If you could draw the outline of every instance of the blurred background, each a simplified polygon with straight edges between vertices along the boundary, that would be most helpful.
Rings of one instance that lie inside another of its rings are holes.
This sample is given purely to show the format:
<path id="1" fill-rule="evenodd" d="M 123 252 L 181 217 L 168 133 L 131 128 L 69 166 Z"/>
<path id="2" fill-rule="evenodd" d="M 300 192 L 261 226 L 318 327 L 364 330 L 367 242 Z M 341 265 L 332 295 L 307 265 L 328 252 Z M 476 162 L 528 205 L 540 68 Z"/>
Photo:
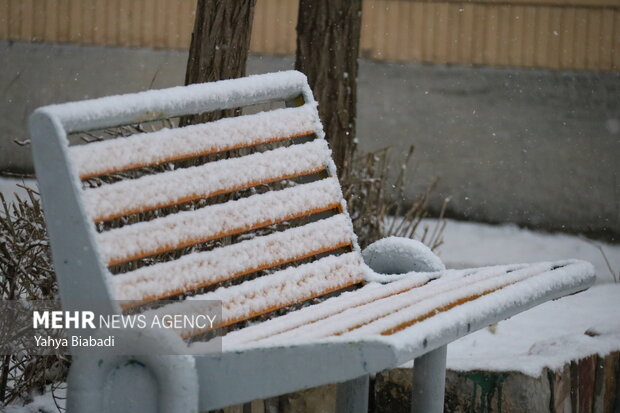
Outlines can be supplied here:
<path id="1" fill-rule="evenodd" d="M 508 222 L 533 228 L 584 234 L 617 243 L 620 227 L 620 0 L 363 0 L 357 131 L 360 150 L 371 151 L 391 145 L 396 158 L 414 143 L 416 150 L 407 196 L 413 199 L 435 178 L 441 179 L 430 200 L 430 211 L 438 212 L 445 198 L 450 197 L 447 216 L 493 223 Z M 40 105 L 183 84 L 196 0 L 0 0 L 0 174 L 33 173 L 29 147 L 16 144 L 27 139 L 26 124 L 28 114 Z M 254 73 L 293 68 L 298 1 L 289 0 L 257 0 L 248 71 Z"/>

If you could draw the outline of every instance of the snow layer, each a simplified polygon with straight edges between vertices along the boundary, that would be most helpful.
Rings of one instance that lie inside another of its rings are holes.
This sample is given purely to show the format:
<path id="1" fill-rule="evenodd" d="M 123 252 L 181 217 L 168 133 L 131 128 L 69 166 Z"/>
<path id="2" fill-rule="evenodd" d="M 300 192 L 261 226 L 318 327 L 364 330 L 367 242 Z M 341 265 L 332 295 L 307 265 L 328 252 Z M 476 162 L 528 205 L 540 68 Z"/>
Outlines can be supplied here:
<path id="1" fill-rule="evenodd" d="M 312 133 L 317 129 L 318 117 L 314 106 L 306 104 L 300 107 L 274 110 L 240 117 L 224 119 L 214 122 L 174 129 L 165 129 L 151 133 L 138 134 L 127 138 L 109 140 L 71 147 L 70 154 L 81 177 L 98 175 L 130 169 L 137 166 L 152 165 L 175 159 L 180 159 L 273 141 Z"/>
<path id="2" fill-rule="evenodd" d="M 196 166 L 119 182 L 85 190 L 84 197 L 87 210 L 94 220 L 104 220 L 134 212 L 151 209 L 209 196 L 261 183 L 314 172 L 325 168 L 331 153 L 325 140 L 318 139 L 311 142 L 254 154 L 238 158 L 227 159 Z"/>
<path id="3" fill-rule="evenodd" d="M 537 378 L 545 367 L 558 369 L 571 360 L 576 360 L 594 354 L 605 355 L 612 351 L 620 351 L 620 284 L 603 284 L 594 286 L 585 292 L 542 304 L 528 311 L 501 322 L 494 329 L 484 329 L 464 337 L 449 345 L 447 365 L 450 370 L 461 370 L 518 371 Z M 588 330 L 601 333 L 594 337 L 584 334 Z"/>
<path id="4" fill-rule="evenodd" d="M 110 262 L 121 261 L 139 256 L 147 256 L 161 250 L 173 249 L 181 245 L 189 245 L 228 233 L 243 232 L 254 226 L 278 222 L 316 210 L 322 210 L 340 203 L 342 196 L 337 178 L 327 178 L 319 181 L 257 195 L 202 208 L 194 211 L 186 211 L 149 221 L 139 223 L 108 231 L 97 235 L 101 251 L 105 261 Z"/>
<path id="5" fill-rule="evenodd" d="M 291 261 L 305 256 L 312 255 L 318 251 L 335 248 L 352 242 L 352 227 L 349 219 L 343 213 L 335 216 L 299 227 L 245 241 L 210 251 L 191 254 L 174 261 L 154 265 L 112 277 L 112 283 L 117 299 L 124 300 L 139 300 L 170 295 L 175 292 L 191 290 L 200 286 L 214 283 L 255 271 L 259 269 Z"/>
<path id="6" fill-rule="evenodd" d="M 233 346 L 244 343 L 249 343 L 290 331 L 306 325 L 314 327 L 316 323 L 352 308 L 357 308 L 370 302 L 422 286 L 432 278 L 433 274 L 410 274 L 407 278 L 389 284 L 369 283 L 357 291 L 344 293 L 313 306 L 289 313 L 277 319 L 273 319 L 226 335 L 223 340 L 225 346 Z"/>
<path id="7" fill-rule="evenodd" d="M 239 107 L 269 101 L 290 99 L 302 94 L 308 104 L 315 104 L 305 74 L 291 70 L 274 73 L 255 75 L 237 79 L 217 81 L 142 92 L 46 106 L 37 110 L 48 113 L 58 118 L 67 131 L 88 130 L 155 119 L 168 118 L 183 114 L 200 113 L 220 109 Z"/>
<path id="8" fill-rule="evenodd" d="M 213 292 L 191 297 L 185 301 L 168 305 L 154 311 L 169 314 L 186 314 L 190 311 L 200 311 L 200 306 L 196 304 L 201 301 L 205 301 L 205 306 L 210 305 L 209 301 L 216 300 L 222 301 L 222 317 L 224 324 L 229 324 L 315 297 L 362 281 L 361 258 L 358 252 L 352 252 L 337 256 L 331 255 L 311 263 L 301 265 L 297 267 L 289 268 L 233 286 L 226 288 L 222 287 Z M 179 331 L 180 334 L 188 334 L 192 331 Z"/>
<path id="9" fill-rule="evenodd" d="M 522 229 L 514 225 L 490 225 L 471 222 L 449 220 L 443 233 L 444 243 L 439 249 L 438 254 L 448 268 L 466 268 L 514 262 L 529 262 L 570 259 L 575 258 L 590 262 L 594 265 L 597 278 L 597 282 L 611 282 L 613 278 L 599 247 L 603 250 L 617 276 L 620 272 L 620 244 L 610 244 L 603 242 L 590 240 L 584 237 L 555 233 L 549 233 Z M 436 225 L 436 220 L 428 219 L 422 223 L 432 228 Z"/>

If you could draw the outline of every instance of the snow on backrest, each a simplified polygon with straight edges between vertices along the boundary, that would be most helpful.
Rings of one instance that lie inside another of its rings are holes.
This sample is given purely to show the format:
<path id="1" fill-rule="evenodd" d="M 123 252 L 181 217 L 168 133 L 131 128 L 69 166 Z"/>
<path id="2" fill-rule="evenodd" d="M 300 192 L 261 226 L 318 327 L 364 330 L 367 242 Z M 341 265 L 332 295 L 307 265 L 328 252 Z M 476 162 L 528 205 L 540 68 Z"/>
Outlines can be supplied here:
<path id="1" fill-rule="evenodd" d="M 174 127 L 174 122 L 135 124 L 114 133 L 107 130 L 82 133 L 91 143 L 70 146 L 69 153 L 75 172 L 83 187 L 82 202 L 97 230 L 97 248 L 109 271 L 109 283 L 116 299 L 132 301 L 125 306 L 131 307 L 155 300 L 188 295 L 224 300 L 229 315 L 229 325 L 350 287 L 362 281 L 361 257 L 314 101 L 305 81 L 299 92 L 305 100 L 300 106 L 278 108 L 186 127 Z M 233 94 L 237 106 L 244 102 L 242 89 L 253 84 L 245 79 L 212 83 L 210 91 L 223 102 L 227 102 L 221 89 Z M 261 103 L 257 97 L 270 96 L 267 83 L 258 90 L 248 90 L 248 104 Z M 197 102 L 195 87 L 175 88 L 174 100 L 185 92 Z M 140 100 L 130 95 L 126 99 L 135 115 Z M 100 111 L 123 111 L 108 103 L 99 102 Z M 208 103 L 209 110 L 231 107 L 229 103 L 216 106 Z M 80 119 L 72 117 L 70 129 L 76 129 Z M 275 84 L 279 78 L 269 75 Z M 151 95 L 154 101 L 161 95 Z"/>

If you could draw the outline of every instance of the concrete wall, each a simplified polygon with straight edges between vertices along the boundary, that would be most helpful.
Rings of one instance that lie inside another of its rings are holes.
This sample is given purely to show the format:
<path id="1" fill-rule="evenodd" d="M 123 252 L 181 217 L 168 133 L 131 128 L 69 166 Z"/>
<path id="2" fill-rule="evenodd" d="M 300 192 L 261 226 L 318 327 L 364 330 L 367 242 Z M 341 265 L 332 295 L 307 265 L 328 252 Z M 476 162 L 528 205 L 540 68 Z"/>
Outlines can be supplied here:
<path id="1" fill-rule="evenodd" d="M 442 179 L 431 206 L 437 210 L 444 196 L 452 196 L 450 211 L 453 216 L 492 222 L 512 222 L 551 229 L 603 233 L 614 239 L 620 232 L 620 73 L 574 72 L 431 66 L 360 61 L 358 117 L 358 134 L 363 151 L 392 145 L 396 156 L 413 143 L 417 148 L 415 167 L 409 171 L 410 197 L 421 190 L 435 177 Z M 29 148 L 15 146 L 13 139 L 27 139 L 25 128 L 27 115 L 36 107 L 45 104 L 182 84 L 187 54 L 177 51 L 48 45 L 0 42 L 0 91 L 0 170 L 31 170 Z M 256 73 L 292 68 L 292 58 L 253 56 L 249 63 L 249 72 Z"/>

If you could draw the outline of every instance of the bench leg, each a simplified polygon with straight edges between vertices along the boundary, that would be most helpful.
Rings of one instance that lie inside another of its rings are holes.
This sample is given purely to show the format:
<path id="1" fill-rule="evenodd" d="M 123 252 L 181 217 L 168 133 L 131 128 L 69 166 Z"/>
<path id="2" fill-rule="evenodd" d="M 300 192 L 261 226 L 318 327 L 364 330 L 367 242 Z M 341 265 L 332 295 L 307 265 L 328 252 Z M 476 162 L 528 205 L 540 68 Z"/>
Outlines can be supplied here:
<path id="1" fill-rule="evenodd" d="M 416 357 L 413 372 L 413 385 L 411 413 L 443 413 L 444 403 L 447 345 L 444 345 L 418 358 Z"/>
<path id="2" fill-rule="evenodd" d="M 366 413 L 368 409 L 369 381 L 369 375 L 364 375 L 352 380 L 337 384 L 336 412 L 353 413 Z"/>

